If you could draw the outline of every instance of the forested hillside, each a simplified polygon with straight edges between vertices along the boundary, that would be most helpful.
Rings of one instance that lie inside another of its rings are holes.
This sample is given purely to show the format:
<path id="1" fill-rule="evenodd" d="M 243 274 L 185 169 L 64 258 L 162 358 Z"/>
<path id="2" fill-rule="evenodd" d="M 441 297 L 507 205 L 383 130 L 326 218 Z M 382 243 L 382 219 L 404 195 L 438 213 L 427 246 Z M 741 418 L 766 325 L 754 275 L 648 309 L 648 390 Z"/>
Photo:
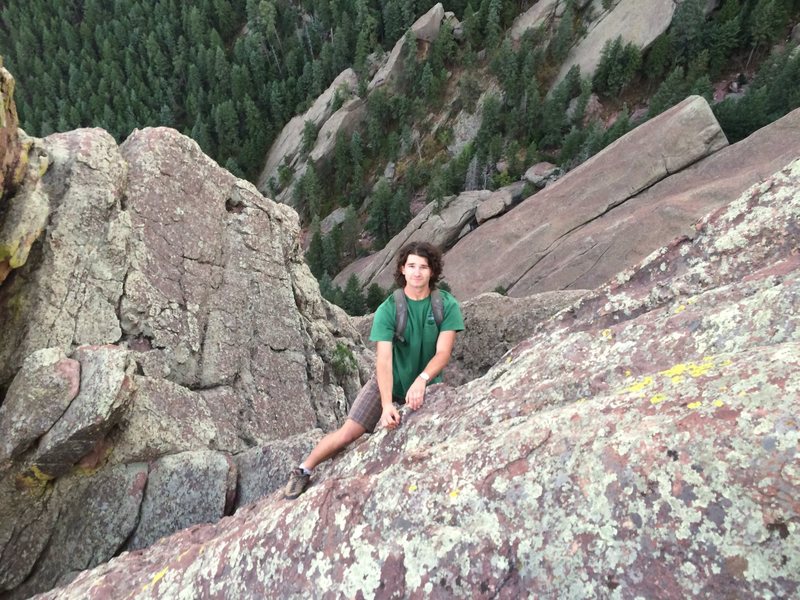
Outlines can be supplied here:
<path id="1" fill-rule="evenodd" d="M 171 125 L 199 142 L 204 151 L 230 170 L 255 182 L 273 140 L 291 117 L 302 112 L 346 67 L 353 67 L 359 79 L 358 93 L 366 100 L 366 119 L 351 135 L 338 137 L 332 159 L 297 176 L 285 167 L 269 190 L 293 189 L 292 202 L 313 233 L 307 259 L 327 295 L 357 313 L 364 309 L 357 282 L 347 302 L 331 285 L 329 279 L 356 256 L 383 247 L 411 218 L 414 202 L 436 202 L 467 189 L 496 189 L 517 180 L 534 163 L 545 159 L 569 170 L 638 124 L 694 93 L 713 101 L 715 90 L 735 91 L 713 108 L 731 143 L 800 105 L 800 57 L 789 38 L 800 11 L 800 0 L 722 0 L 710 12 L 708 0 L 686 0 L 679 5 L 669 30 L 645 50 L 618 39 L 607 43 L 595 73 L 583 74 L 576 68 L 558 82 L 557 74 L 570 50 L 598 12 L 614 8 L 616 0 L 566 1 L 559 15 L 513 41 L 506 33 L 516 17 L 535 3 L 504 0 L 457 0 L 443 4 L 460 21 L 458 32 L 446 22 L 433 43 L 420 54 L 416 44 L 407 44 L 402 79 L 395 86 L 367 91 L 367 85 L 383 56 L 419 17 L 436 3 L 432 0 L 203 0 L 187 4 L 173 0 L 110 2 L 79 0 L 53 3 L 42 0 L 7 0 L 0 12 L 0 53 L 18 80 L 17 100 L 22 127 L 36 137 L 84 126 L 103 126 L 121 142 L 135 127 Z M 454 123 L 464 112 L 481 116 L 472 141 L 454 149 Z M 338 207 L 349 207 L 342 225 L 323 235 L 318 222 Z M 309 125 L 303 135 L 305 151 L 312 146 L 318 131 Z"/>

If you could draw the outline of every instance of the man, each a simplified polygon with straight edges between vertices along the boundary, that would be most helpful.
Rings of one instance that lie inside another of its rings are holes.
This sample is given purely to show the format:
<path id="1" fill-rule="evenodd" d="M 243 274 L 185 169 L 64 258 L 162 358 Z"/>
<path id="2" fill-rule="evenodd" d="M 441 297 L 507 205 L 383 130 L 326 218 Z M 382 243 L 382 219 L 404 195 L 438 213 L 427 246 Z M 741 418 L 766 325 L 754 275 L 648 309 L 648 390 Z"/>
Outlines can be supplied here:
<path id="1" fill-rule="evenodd" d="M 291 474 L 284 493 L 285 498 L 292 499 L 303 493 L 309 485 L 313 468 L 368 432 L 373 432 L 377 424 L 392 430 L 401 424 L 401 416 L 393 402 L 406 403 L 414 412 L 423 406 L 427 384 L 441 382 L 441 372 L 449 361 L 457 332 L 464 329 L 463 318 L 457 301 L 448 292 L 440 291 L 443 307 L 440 326 L 436 322 L 431 303 L 431 292 L 439 281 L 442 271 L 442 256 L 438 248 L 426 242 L 413 242 L 400 249 L 396 261 L 395 284 L 404 291 L 407 307 L 407 325 L 399 337 L 395 337 L 396 313 L 395 296 L 391 295 L 380 305 L 375 314 L 370 336 L 371 340 L 377 342 L 376 359 L 376 373 L 360 391 L 342 427 L 326 435 L 299 466 Z"/>

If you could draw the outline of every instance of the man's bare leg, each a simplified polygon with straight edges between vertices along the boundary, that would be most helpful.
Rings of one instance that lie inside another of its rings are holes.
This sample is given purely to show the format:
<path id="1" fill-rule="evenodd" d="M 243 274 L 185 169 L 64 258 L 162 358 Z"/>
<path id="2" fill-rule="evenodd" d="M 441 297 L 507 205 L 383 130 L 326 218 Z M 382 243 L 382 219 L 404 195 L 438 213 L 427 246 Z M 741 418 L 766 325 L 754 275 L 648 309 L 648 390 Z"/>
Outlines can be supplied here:
<path id="1" fill-rule="evenodd" d="M 322 438 L 309 455 L 301 464 L 306 469 L 311 470 L 362 436 L 366 431 L 364 427 L 352 419 L 347 419 L 339 429 L 328 434 Z"/>

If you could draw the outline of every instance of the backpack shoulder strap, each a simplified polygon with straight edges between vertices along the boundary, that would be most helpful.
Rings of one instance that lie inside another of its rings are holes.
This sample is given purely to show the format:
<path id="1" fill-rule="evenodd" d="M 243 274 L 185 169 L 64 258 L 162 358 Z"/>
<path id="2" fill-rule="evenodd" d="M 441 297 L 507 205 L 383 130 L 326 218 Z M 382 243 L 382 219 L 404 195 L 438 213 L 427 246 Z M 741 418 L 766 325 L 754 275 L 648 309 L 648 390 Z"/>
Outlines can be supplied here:
<path id="1" fill-rule="evenodd" d="M 401 342 L 405 342 L 404 334 L 407 322 L 407 301 L 403 289 L 396 289 L 393 294 L 395 303 L 396 316 L 395 323 L 395 332 L 394 336 Z"/>
<path id="2" fill-rule="evenodd" d="M 444 317 L 444 312 L 443 299 L 439 289 L 435 287 L 431 292 L 431 307 L 437 327 L 440 327 Z"/>

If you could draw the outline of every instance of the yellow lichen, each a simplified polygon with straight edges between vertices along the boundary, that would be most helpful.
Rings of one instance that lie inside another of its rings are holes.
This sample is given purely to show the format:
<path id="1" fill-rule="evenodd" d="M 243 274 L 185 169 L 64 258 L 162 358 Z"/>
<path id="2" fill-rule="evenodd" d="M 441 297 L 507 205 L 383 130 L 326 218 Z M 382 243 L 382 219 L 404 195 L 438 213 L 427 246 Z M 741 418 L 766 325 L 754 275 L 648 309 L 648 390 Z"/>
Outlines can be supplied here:
<path id="1" fill-rule="evenodd" d="M 675 308 L 674 313 L 677 314 L 678 314 L 686 310 L 686 306 L 684 305 L 679 305 Z"/>
<path id="2" fill-rule="evenodd" d="M 697 401 L 687 404 L 687 408 L 691 409 L 693 410 L 698 408 L 702 405 L 702 401 Z"/>
<path id="3" fill-rule="evenodd" d="M 460 489 L 456 488 L 449 493 L 449 494 L 451 498 L 457 498 L 460 493 Z"/>
<path id="4" fill-rule="evenodd" d="M 416 484 L 410 484 L 408 488 L 408 492 L 414 492 L 418 489 Z"/>
<path id="5" fill-rule="evenodd" d="M 724 402 L 723 401 L 718 399 L 713 402 L 713 405 L 718 408 L 724 406 Z"/>
<path id="6" fill-rule="evenodd" d="M 613 336 L 613 334 L 612 330 L 607 328 L 608 329 L 604 329 L 600 332 L 600 336 L 604 339 L 610 340 Z"/>
<path id="7" fill-rule="evenodd" d="M 666 396 L 663 394 L 655 394 L 650 400 L 651 403 L 655 405 L 658 404 L 666 399 Z"/>
<path id="8" fill-rule="evenodd" d="M 640 381 L 631 385 L 623 390 L 625 392 L 637 392 L 642 390 L 653 383 L 653 377 L 647 376 Z"/>

